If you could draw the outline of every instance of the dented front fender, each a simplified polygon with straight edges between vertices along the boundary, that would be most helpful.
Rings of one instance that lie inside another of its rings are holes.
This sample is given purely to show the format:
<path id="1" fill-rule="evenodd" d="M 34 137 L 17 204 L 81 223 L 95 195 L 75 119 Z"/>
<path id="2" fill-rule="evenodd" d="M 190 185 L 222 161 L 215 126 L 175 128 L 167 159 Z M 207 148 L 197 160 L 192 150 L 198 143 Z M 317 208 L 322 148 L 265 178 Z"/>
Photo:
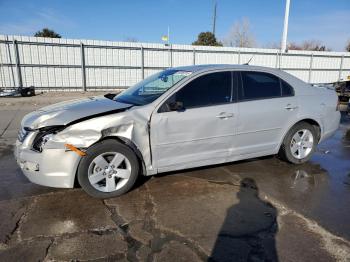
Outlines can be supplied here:
<path id="1" fill-rule="evenodd" d="M 56 134 L 45 144 L 45 148 L 64 148 L 66 144 L 70 144 L 78 148 L 88 148 L 106 137 L 115 137 L 122 138 L 133 143 L 141 154 L 142 159 L 145 166 L 146 175 L 153 174 L 152 157 L 150 143 L 148 123 L 150 118 L 151 111 L 143 107 L 142 110 L 135 107 L 123 112 L 93 118 L 82 121 L 66 127 L 66 128 Z"/>

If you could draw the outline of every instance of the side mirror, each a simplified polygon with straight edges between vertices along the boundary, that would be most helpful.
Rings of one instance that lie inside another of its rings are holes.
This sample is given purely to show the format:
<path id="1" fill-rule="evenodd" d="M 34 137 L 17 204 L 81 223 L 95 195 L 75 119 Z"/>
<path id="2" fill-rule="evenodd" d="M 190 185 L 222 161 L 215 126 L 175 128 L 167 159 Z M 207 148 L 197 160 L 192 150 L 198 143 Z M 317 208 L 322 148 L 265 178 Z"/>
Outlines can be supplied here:
<path id="1" fill-rule="evenodd" d="M 168 106 L 171 111 L 184 111 L 185 109 L 183 105 L 183 102 L 177 101 L 175 102 L 169 103 Z"/>

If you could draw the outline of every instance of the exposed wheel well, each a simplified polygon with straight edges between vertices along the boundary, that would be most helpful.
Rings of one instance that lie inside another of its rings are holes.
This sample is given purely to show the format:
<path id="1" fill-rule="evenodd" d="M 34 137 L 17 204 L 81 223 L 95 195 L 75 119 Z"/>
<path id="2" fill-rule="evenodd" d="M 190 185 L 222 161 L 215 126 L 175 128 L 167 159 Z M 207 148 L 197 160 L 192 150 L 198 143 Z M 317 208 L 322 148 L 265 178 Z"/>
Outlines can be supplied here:
<path id="1" fill-rule="evenodd" d="M 139 161 L 139 163 L 142 168 L 142 175 L 145 175 L 146 173 L 146 167 L 141 153 L 138 148 L 132 141 L 128 139 L 123 137 L 113 136 L 106 136 L 99 140 L 97 143 L 104 140 L 108 139 L 112 139 L 116 140 L 121 143 L 124 144 L 133 150 Z"/>

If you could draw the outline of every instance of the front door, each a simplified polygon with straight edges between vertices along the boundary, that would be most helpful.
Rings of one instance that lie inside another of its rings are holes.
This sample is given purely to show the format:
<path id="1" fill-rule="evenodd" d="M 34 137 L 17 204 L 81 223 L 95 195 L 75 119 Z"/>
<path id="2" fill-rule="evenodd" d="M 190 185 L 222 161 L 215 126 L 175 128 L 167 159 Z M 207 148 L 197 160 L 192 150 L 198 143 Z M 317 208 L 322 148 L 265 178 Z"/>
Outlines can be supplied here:
<path id="1" fill-rule="evenodd" d="M 216 72 L 203 75 L 198 77 L 183 87 L 170 97 L 159 110 L 152 115 L 151 124 L 151 139 L 154 162 L 160 171 L 180 169 L 221 162 L 225 162 L 231 153 L 233 138 L 235 134 L 235 125 L 237 117 L 237 104 L 233 103 L 232 78 L 232 72 Z M 175 109 L 168 105 L 176 103 L 182 106 Z"/>

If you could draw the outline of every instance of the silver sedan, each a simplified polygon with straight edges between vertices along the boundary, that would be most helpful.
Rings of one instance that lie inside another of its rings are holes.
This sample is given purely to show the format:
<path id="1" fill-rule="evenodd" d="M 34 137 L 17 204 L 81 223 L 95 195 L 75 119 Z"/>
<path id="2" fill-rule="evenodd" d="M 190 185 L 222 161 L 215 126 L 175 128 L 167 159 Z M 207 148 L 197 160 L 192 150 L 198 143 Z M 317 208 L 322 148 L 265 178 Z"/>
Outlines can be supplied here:
<path id="1" fill-rule="evenodd" d="M 151 175 L 163 172 L 216 164 L 276 154 L 282 159 L 294 164 L 299 164 L 309 160 L 315 150 L 318 143 L 332 135 L 339 126 L 340 116 L 337 106 L 337 97 L 335 91 L 324 87 L 314 87 L 285 72 L 275 69 L 242 65 L 200 65 L 185 67 L 171 68 L 151 76 L 117 95 L 109 95 L 70 101 L 48 106 L 24 116 L 16 147 L 17 160 L 24 173 L 32 182 L 47 186 L 72 188 L 77 180 L 85 191 L 92 196 L 103 198 L 121 195 L 131 189 L 139 175 Z"/>

